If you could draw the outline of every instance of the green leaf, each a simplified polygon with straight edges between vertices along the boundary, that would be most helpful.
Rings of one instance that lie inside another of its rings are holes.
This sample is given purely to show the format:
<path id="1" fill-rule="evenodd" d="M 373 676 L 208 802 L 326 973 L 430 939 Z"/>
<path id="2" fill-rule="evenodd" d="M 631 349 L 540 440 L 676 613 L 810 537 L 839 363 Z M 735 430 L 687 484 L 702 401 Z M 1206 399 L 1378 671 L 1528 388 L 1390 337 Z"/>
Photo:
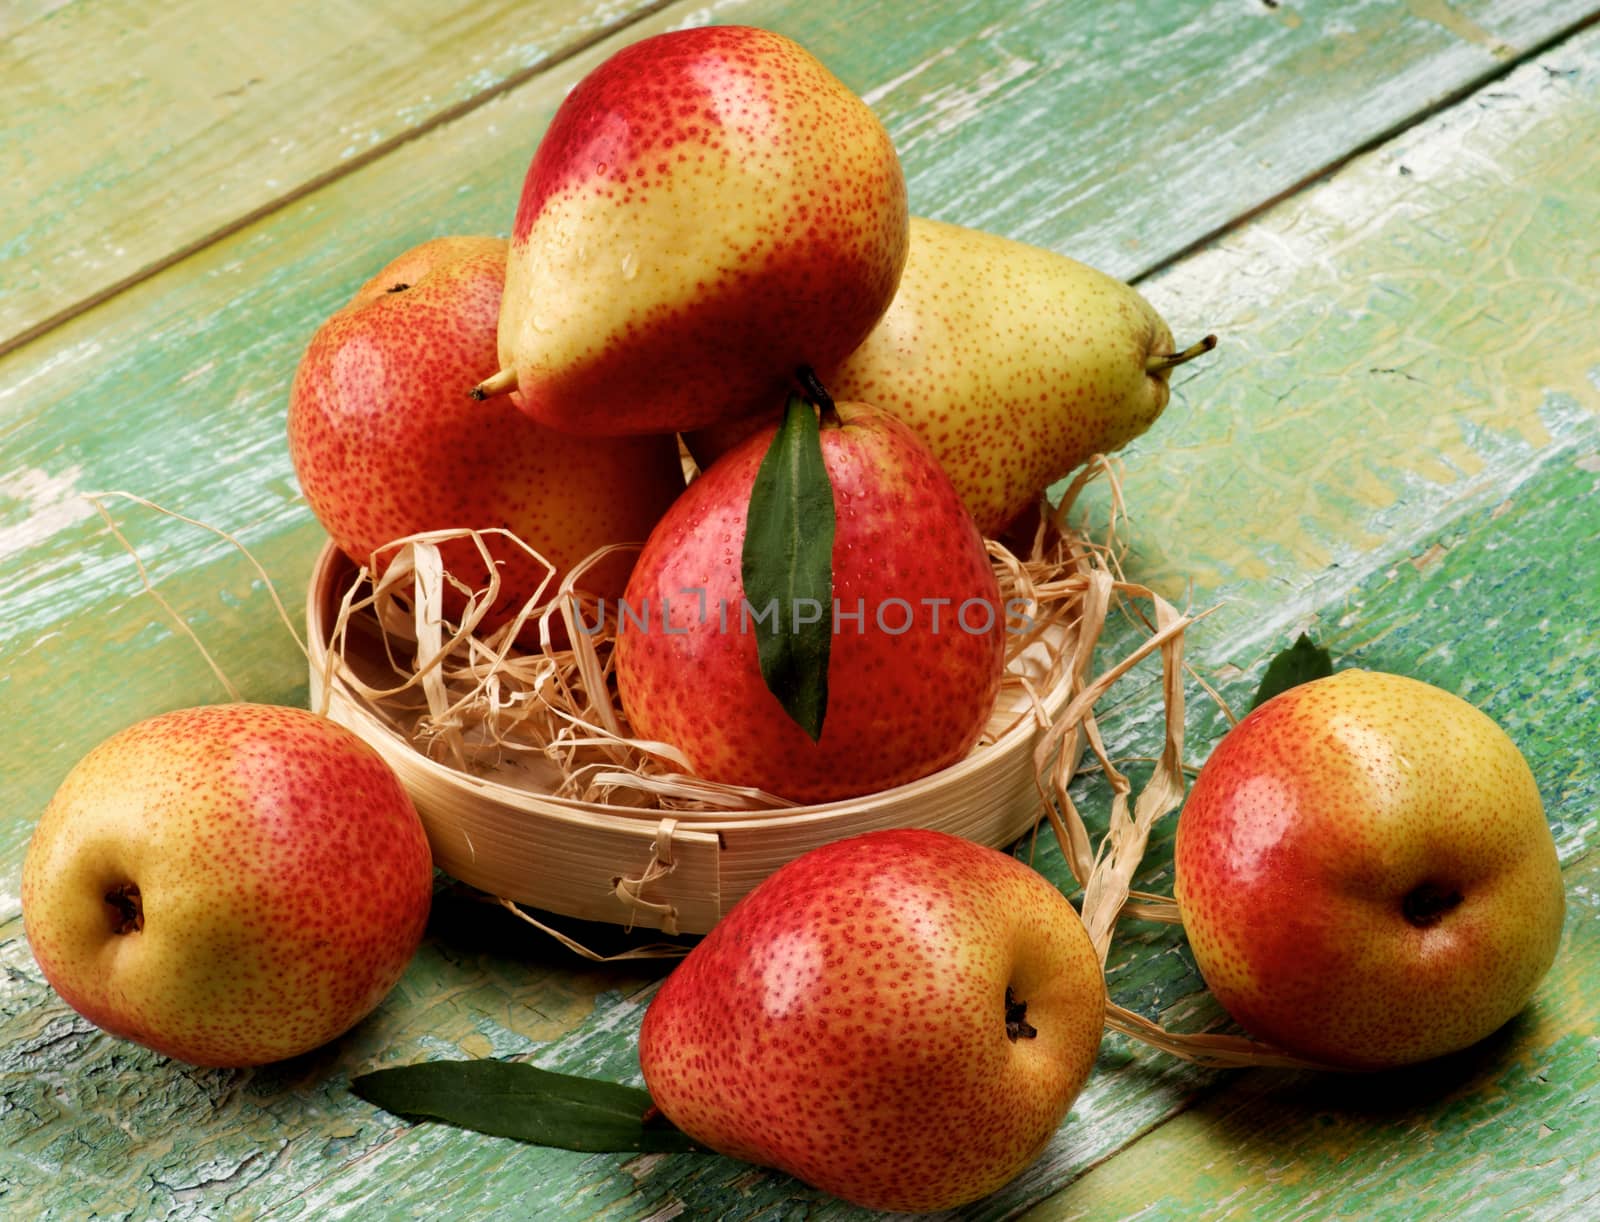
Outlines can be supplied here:
<path id="1" fill-rule="evenodd" d="M 1306 682 L 1331 675 L 1333 671 L 1331 656 L 1327 650 L 1315 644 L 1306 634 L 1302 633 L 1293 645 L 1276 655 L 1266 670 L 1251 706 L 1252 710 L 1285 690 Z"/>
<path id="2" fill-rule="evenodd" d="M 467 1129 L 542 1145 L 585 1152 L 683 1152 L 703 1149 L 654 1109 L 649 1094 L 642 1089 L 545 1070 L 526 1063 L 486 1059 L 429 1062 L 375 1071 L 352 1079 L 351 1090 L 362 1099 L 399 1116 L 440 1120 Z"/>
<path id="3" fill-rule="evenodd" d="M 788 715 L 815 741 L 820 737 L 826 712 L 832 624 L 832 551 L 836 524 L 832 487 L 823 462 L 817 411 L 803 398 L 791 395 L 783 421 L 760 466 L 750 495 L 742 560 L 742 579 L 763 678 Z"/>

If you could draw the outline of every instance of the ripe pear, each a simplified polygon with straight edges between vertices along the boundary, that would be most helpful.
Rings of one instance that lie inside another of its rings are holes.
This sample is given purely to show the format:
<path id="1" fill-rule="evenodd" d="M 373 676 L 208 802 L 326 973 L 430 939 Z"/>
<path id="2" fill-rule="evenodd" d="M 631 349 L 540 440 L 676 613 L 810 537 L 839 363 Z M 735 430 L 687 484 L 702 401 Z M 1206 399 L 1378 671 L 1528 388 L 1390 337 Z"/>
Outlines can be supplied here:
<path id="1" fill-rule="evenodd" d="M 256 704 L 230 704 L 174 711 L 143 720 L 103 741 L 72 769 L 41 816 L 30 841 L 22 871 L 21 901 L 25 934 L 44 975 L 65 1001 L 102 1029 L 193 1065 L 240 1067 L 292 1057 L 336 1038 L 373 1010 L 400 978 L 420 942 L 430 908 L 434 872 L 423 825 L 403 786 L 381 757 L 350 730 L 305 710 Z"/>
<path id="2" fill-rule="evenodd" d="M 517 405 L 547 426 L 588 434 L 671 433 L 781 404 L 797 366 L 811 366 L 826 377 L 862 341 L 890 304 L 907 254 L 907 203 L 902 170 L 888 134 L 870 108 L 802 47 L 778 34 L 750 27 L 716 26 L 660 34 L 628 46 L 592 70 L 566 98 L 534 153 L 515 216 L 499 336 L 500 373 L 474 392 L 487 395 L 514 387 Z"/>
<path id="3" fill-rule="evenodd" d="M 337 545 L 357 564 L 366 564 L 378 548 L 408 534 L 437 530 L 507 528 L 553 567 L 545 598 L 572 566 L 603 545 L 642 541 L 683 486 L 682 462 L 673 438 L 586 439 L 543 427 L 506 403 L 474 403 L 462 389 L 496 367 L 496 339 L 508 245 L 503 237 L 451 236 L 425 241 L 390 262 L 317 330 L 300 361 L 289 397 L 288 430 L 292 459 L 307 502 Z M 550 574 L 545 563 L 502 535 L 482 537 L 499 571 L 502 589 L 478 630 L 489 633 L 519 612 Z M 476 544 L 464 537 L 441 544 L 443 564 L 467 588 L 483 588 L 488 575 Z M 615 598 L 625 586 L 632 556 L 618 552 L 586 570 L 581 585 L 597 595 Z M 445 616 L 456 620 L 465 608 L 465 594 L 448 581 L 443 590 Z M 522 643 L 537 644 L 537 622 L 529 621 Z M 379 556 L 380 573 L 394 553 Z"/>
<path id="4" fill-rule="evenodd" d="M 1175 893 L 1194 955 L 1209 989 L 1236 1020 L 1260 1038 L 1312 1060 L 1355 1069 L 1389 1068 L 1439 1056 L 1477 1043 L 1520 1011 L 1554 959 L 1562 931 L 1565 902 L 1560 864 L 1534 777 L 1512 740 L 1489 717 L 1462 698 L 1414 678 L 1350 669 L 1291 688 L 1259 706 L 1227 733 L 1203 766 L 1177 823 Z"/>
<path id="5" fill-rule="evenodd" d="M 996 537 L 1049 487 L 1097 453 L 1114 451 L 1147 430 L 1168 403 L 1170 369 L 1215 344 L 1210 337 L 1185 352 L 1175 352 L 1171 330 L 1144 297 L 1122 281 L 1053 251 L 958 225 L 912 217 L 908 260 L 893 302 L 877 327 L 826 382 L 833 396 L 869 402 L 893 412 L 915 428 L 937 455 L 985 536 Z M 755 424 L 737 421 L 690 436 L 688 446 L 698 461 L 710 462 Z"/>
<path id="6" fill-rule="evenodd" d="M 752 487 L 777 426 L 755 433 L 694 480 L 653 531 L 639 557 L 618 612 L 615 659 L 619 696 L 634 735 L 676 745 L 699 776 L 730 784 L 756 787 L 798 802 L 824 802 L 877 791 L 922 777 L 963 757 L 976 741 L 993 708 L 1004 665 L 1006 613 L 989 557 L 968 513 L 929 450 L 904 423 L 865 404 L 839 403 L 820 423 L 821 460 L 831 482 L 836 521 L 832 550 L 831 606 L 751 605 L 743 586 L 742 559 Z M 779 618 L 821 622 L 831 630 L 826 718 L 815 742 L 792 720 L 763 680 L 756 634 L 770 632 Z"/>
<path id="7" fill-rule="evenodd" d="M 639 1058 L 652 1101 L 676 1126 L 719 1153 L 778 1168 L 860 1206 L 891 1211 L 947 1210 L 994 1192 L 1033 1162 L 1063 1120 L 1092 1069 L 1102 1036 L 1106 997 L 1099 961 L 1075 909 L 1048 880 L 1007 854 L 941 832 L 901 829 L 869 833 L 814 849 L 783 866 L 746 895 L 673 971 L 651 1002 L 641 1026 Z"/>

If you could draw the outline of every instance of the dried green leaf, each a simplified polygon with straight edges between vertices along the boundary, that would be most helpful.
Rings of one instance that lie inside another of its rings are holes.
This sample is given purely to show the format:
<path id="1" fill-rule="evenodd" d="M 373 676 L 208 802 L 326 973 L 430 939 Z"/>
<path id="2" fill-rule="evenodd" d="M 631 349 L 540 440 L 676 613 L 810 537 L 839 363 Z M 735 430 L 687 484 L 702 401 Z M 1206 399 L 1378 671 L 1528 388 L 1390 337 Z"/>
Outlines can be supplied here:
<path id="1" fill-rule="evenodd" d="M 436 1061 L 374 1071 L 352 1079 L 351 1089 L 361 1098 L 396 1115 L 437 1120 L 471 1130 L 547 1146 L 586 1152 L 676 1152 L 702 1149 L 655 1110 L 648 1093 L 639 1088 L 545 1070 L 527 1063 L 488 1059 Z"/>
<path id="2" fill-rule="evenodd" d="M 832 552 L 836 523 L 832 487 L 823 462 L 816 410 L 800 396 L 791 396 L 783 422 L 769 446 L 751 490 L 742 558 L 743 593 L 751 612 L 763 678 L 786 712 L 815 742 L 820 736 L 826 712 L 832 625 Z"/>
<path id="3" fill-rule="evenodd" d="M 1315 644 L 1306 634 L 1302 633 L 1293 645 L 1281 651 L 1270 663 L 1259 686 L 1251 708 L 1257 707 L 1283 691 L 1306 682 L 1331 675 L 1333 671 L 1331 656 L 1327 650 Z"/>

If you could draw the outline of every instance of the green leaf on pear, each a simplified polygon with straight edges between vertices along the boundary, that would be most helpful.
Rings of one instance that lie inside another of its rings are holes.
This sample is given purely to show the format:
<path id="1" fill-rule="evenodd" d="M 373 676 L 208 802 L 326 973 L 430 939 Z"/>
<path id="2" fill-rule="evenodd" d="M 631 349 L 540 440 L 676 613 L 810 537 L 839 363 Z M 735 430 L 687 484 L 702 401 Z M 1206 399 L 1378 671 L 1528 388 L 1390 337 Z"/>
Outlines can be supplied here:
<path id="1" fill-rule="evenodd" d="M 1326 677 L 1333 673 L 1332 657 L 1326 649 L 1315 644 L 1307 634 L 1301 633 L 1293 645 L 1279 652 L 1269 664 L 1250 707 L 1254 709 L 1285 690 L 1315 679 Z"/>
<path id="2" fill-rule="evenodd" d="M 762 677 L 787 714 L 814 742 L 820 737 L 826 713 L 832 626 L 832 556 L 836 519 L 832 487 L 823 461 L 817 410 L 800 395 L 793 395 L 759 468 L 749 500 L 741 569 L 745 600 L 749 603 Z"/>
<path id="3" fill-rule="evenodd" d="M 488 1059 L 459 1061 L 434 1061 L 374 1071 L 352 1079 L 351 1089 L 358 1097 L 398 1116 L 442 1121 L 462 1128 L 541 1145 L 584 1152 L 684 1152 L 704 1149 L 654 1109 L 649 1093 L 639 1088 L 546 1070 L 527 1063 Z"/>

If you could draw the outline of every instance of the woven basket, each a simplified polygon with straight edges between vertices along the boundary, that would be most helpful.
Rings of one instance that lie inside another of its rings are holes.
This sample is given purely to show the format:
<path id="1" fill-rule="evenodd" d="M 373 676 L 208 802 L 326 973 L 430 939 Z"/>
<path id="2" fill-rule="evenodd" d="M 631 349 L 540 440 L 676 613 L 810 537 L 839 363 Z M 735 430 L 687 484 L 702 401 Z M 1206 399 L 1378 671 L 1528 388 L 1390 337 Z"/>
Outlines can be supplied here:
<path id="1" fill-rule="evenodd" d="M 1032 701 L 1008 684 L 995 717 L 1010 727 L 939 773 L 865 797 L 819 805 L 750 811 L 650 809 L 586 802 L 555 795 L 545 760 L 511 759 L 477 776 L 425 755 L 362 695 L 352 667 L 383 662 L 383 648 L 367 636 L 347 637 L 341 655 L 330 657 L 332 634 L 342 601 L 361 574 L 330 542 L 318 556 L 307 599 L 312 704 L 368 741 L 392 765 L 411 794 L 426 826 L 436 865 L 455 878 L 499 898 L 584 920 L 684 933 L 705 933 L 741 897 L 779 866 L 810 849 L 851 834 L 887 827 L 931 827 L 1001 848 L 1033 830 L 1044 808 L 1034 750 L 1046 726 L 1068 704 L 1067 684 L 1059 682 Z M 1076 629 L 1069 623 L 1051 632 L 1010 664 L 1038 688 Z"/>

